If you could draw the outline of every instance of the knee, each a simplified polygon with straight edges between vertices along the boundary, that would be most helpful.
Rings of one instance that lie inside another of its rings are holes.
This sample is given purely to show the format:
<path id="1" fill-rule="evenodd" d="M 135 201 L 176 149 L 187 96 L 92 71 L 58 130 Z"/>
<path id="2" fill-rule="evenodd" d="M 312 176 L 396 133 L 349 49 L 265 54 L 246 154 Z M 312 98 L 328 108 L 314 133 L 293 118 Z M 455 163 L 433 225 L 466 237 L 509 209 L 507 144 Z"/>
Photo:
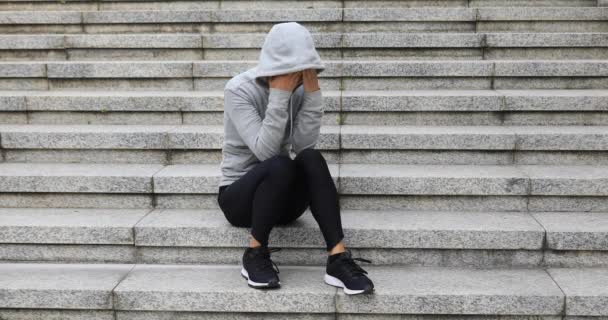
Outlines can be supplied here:
<path id="1" fill-rule="evenodd" d="M 299 161 L 303 161 L 302 160 L 306 162 L 311 161 L 317 161 L 324 160 L 324 158 L 320 151 L 317 149 L 310 148 L 306 148 L 306 149 L 301 150 L 296 156 L 295 160 Z"/>
<path id="2" fill-rule="evenodd" d="M 270 168 L 269 177 L 273 178 L 273 179 L 287 183 L 291 183 L 295 179 L 296 175 L 296 168 L 295 163 L 289 156 L 285 155 L 277 155 L 269 159 L 270 164 Z"/>

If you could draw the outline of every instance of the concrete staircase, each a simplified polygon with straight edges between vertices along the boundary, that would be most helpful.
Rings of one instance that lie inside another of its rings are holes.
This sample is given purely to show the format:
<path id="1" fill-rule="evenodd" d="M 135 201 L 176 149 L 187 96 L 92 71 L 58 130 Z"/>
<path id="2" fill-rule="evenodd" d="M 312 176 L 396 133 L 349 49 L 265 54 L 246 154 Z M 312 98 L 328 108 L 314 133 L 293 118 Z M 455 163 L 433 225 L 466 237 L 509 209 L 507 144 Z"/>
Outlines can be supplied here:
<path id="1" fill-rule="evenodd" d="M 608 318 L 608 0 L 587 0 L 227 1 L 3 0 L 0 11 L 0 319 L 431 319 L 542 319 L 599 320 Z M 223 136 L 223 86 L 229 78 L 255 65 L 265 34 L 275 22 L 298 21 L 310 29 L 328 70 L 321 74 L 325 111 L 318 148 L 325 155 L 339 191 L 346 242 L 354 255 L 372 259 L 373 265 L 362 264 L 377 285 L 374 296 L 351 296 L 323 283 L 325 254 L 323 238 L 310 212 L 290 226 L 274 228 L 270 246 L 283 248 L 274 255 L 283 285 L 280 290 L 260 291 L 249 288 L 239 274 L 240 261 L 249 230 L 230 226 L 218 207 L 216 197 Z"/>

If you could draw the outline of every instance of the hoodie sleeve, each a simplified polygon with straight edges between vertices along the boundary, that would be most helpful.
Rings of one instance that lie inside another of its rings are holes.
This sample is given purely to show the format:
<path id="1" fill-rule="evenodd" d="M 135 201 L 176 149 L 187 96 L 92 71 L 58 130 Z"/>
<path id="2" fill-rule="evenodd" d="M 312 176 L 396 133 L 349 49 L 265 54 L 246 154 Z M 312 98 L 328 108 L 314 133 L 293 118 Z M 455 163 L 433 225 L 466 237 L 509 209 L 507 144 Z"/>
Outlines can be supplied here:
<path id="1" fill-rule="evenodd" d="M 240 95 L 231 90 L 227 89 L 224 92 L 224 110 L 228 115 L 237 130 L 239 135 L 254 154 L 261 161 L 267 159 L 280 153 L 281 145 L 285 130 L 289 117 L 288 105 L 291 94 L 289 91 L 274 88 L 270 88 L 267 110 L 264 119 L 262 120 L 255 106 Z"/>
<path id="2" fill-rule="evenodd" d="M 324 114 L 322 93 L 320 89 L 312 92 L 304 92 L 303 94 L 302 105 L 295 117 L 294 123 L 292 144 L 294 151 L 296 154 L 307 148 L 314 148 L 318 140 L 320 134 L 321 120 Z"/>

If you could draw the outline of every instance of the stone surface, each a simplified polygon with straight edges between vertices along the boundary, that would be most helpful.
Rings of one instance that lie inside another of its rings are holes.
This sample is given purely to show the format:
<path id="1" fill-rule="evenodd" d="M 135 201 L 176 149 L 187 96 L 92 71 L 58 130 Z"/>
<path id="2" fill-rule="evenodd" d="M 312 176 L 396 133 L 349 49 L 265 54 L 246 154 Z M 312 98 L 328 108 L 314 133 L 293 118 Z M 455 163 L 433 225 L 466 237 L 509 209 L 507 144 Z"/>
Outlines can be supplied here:
<path id="1" fill-rule="evenodd" d="M 0 62 L 0 78 L 31 78 L 46 77 L 45 63 L 32 63 L 4 62 Z"/>
<path id="2" fill-rule="evenodd" d="M 498 94 L 504 94 L 505 105 L 508 110 L 528 110 L 532 111 L 551 110 L 569 110 L 573 111 L 578 110 L 608 110 L 608 92 L 605 90 L 498 90 Z"/>
<path id="3" fill-rule="evenodd" d="M 514 7 L 510 8 L 478 8 L 478 20 L 487 21 L 580 21 L 605 20 L 608 15 L 608 8 L 580 8 L 574 7 L 564 8 L 552 7 L 554 8 L 532 7 Z"/>
<path id="4" fill-rule="evenodd" d="M 0 243 L 27 243 L 40 244 L 44 243 L 51 244 L 55 243 L 72 244 L 134 244 L 133 226 L 150 211 L 146 209 L 94 209 L 48 208 L 0 208 Z"/>
<path id="5" fill-rule="evenodd" d="M 117 34 L 107 35 L 101 34 L 97 35 L 93 34 L 85 35 L 69 35 L 65 36 L 65 46 L 71 48 L 202 48 L 202 37 L 198 35 L 186 34 Z"/>
<path id="6" fill-rule="evenodd" d="M 604 268 L 576 268 L 570 269 L 557 268 L 547 270 L 563 291 L 566 297 L 565 305 L 565 314 L 572 316 L 608 316 L 608 269 Z"/>
<path id="7" fill-rule="evenodd" d="M 491 90 L 379 90 L 368 91 L 364 90 L 348 90 L 342 92 L 342 110 L 347 112 L 366 111 L 375 111 L 379 112 L 390 111 L 497 111 L 502 109 L 502 101 L 501 94 Z"/>
<path id="8" fill-rule="evenodd" d="M 149 111 L 223 111 L 223 92 L 219 91 L 198 92 L 190 91 L 141 92 L 133 91 L 87 91 L 81 92 L 65 91 L 55 91 L 39 92 L 27 92 L 27 109 L 34 111 Z M 6 97 L 20 97 L 24 94 L 10 94 Z"/>
<path id="9" fill-rule="evenodd" d="M 533 214 L 536 220 L 543 226 L 547 233 L 547 244 L 550 249 L 561 250 L 597 250 L 608 251 L 608 214 L 601 212 L 539 212 Z"/>
<path id="10" fill-rule="evenodd" d="M 349 210 L 342 210 L 341 215 L 347 246 L 355 248 L 389 248 L 494 249 L 541 249 L 545 231 L 527 213 L 473 212 L 440 212 Z M 135 228 L 136 237 L 135 241 L 137 246 L 228 247 L 241 246 L 248 235 L 248 229 L 231 226 L 220 210 L 188 210 L 166 209 L 152 212 L 139 222 Z M 274 246 L 303 248 L 308 247 L 320 248 L 325 244 L 310 210 L 308 208 L 301 217 L 291 224 L 278 226 L 273 229 L 270 239 Z"/>
<path id="11" fill-rule="evenodd" d="M 64 163 L 0 163 L 0 192 L 62 192 L 85 193 L 148 193 L 152 191 L 152 175 L 161 169 L 163 165 L 135 164 L 92 164 L 78 163 L 74 164 Z"/>
<path id="12" fill-rule="evenodd" d="M 331 313 L 335 312 L 334 299 L 336 289 L 322 282 L 324 271 L 321 267 L 281 267 L 280 271 L 281 286 L 280 290 L 262 291 L 253 291 L 239 274 L 241 266 L 171 266 L 137 265 L 129 275 L 118 285 L 114 291 L 117 310 L 195 311 L 234 312 L 286 312 Z"/>
<path id="13" fill-rule="evenodd" d="M 528 180 L 522 171 L 515 167 L 505 166 L 480 166 L 458 165 L 453 166 L 445 165 L 432 166 L 398 165 L 373 165 L 345 164 L 340 167 L 340 193 L 345 194 L 374 194 L 443 195 L 447 194 L 454 195 L 522 195 L 528 193 Z"/>
<path id="14" fill-rule="evenodd" d="M 608 194 L 608 190 L 607 186 L 608 180 L 608 167 L 602 166 L 553 166 L 549 165 L 541 166 L 528 165 L 519 167 L 530 179 L 530 194 L 535 195 L 567 195 L 590 196 L 604 196 Z"/>
<path id="15" fill-rule="evenodd" d="M 593 77 L 608 76 L 608 61 L 546 61 L 501 61 L 495 63 L 494 75 L 501 77 L 568 77 L 584 76 Z"/>
<path id="16" fill-rule="evenodd" d="M 0 35 L 0 49 L 5 50 L 34 49 L 60 49 L 64 48 L 64 37 L 61 35 Z"/>
<path id="17" fill-rule="evenodd" d="M 556 49 L 560 47 L 604 47 L 608 46 L 608 35 L 604 33 L 516 33 L 485 33 L 485 44 L 489 47 L 502 47 L 506 48 L 523 47 L 548 47 Z"/>
<path id="18" fill-rule="evenodd" d="M 557 315 L 564 309 L 563 294 L 559 288 L 544 271 L 531 269 L 510 269 L 476 270 L 436 268 L 402 267 L 396 268 L 386 267 L 370 268 L 369 274 L 376 287 L 376 293 L 373 297 L 347 296 L 338 289 L 336 305 L 338 312 L 359 313 L 441 314 L 454 314 L 471 315 L 490 314 L 495 315 L 506 314 Z"/>
<path id="19" fill-rule="evenodd" d="M 475 21 L 475 10 L 467 8 L 348 8 L 344 10 L 344 21 L 355 21 L 359 22 L 364 21 Z"/>
<path id="20" fill-rule="evenodd" d="M 389 149 L 393 150 L 406 149 L 431 149 L 435 150 L 442 149 L 452 149 L 465 150 L 469 149 L 480 150 L 513 150 L 518 137 L 510 127 L 490 126 L 477 127 L 473 126 L 400 126 L 342 125 L 341 130 L 342 149 Z"/>
<path id="21" fill-rule="evenodd" d="M 47 65 L 49 78 L 73 78 L 77 79 L 86 78 L 192 78 L 192 64 L 188 62 L 49 62 Z"/>
<path id="22" fill-rule="evenodd" d="M 176 129 L 176 126 L 160 125 L 153 126 L 131 125 L 127 126 L 119 125 L 115 126 L 111 125 L 28 125 L 24 126 L 0 126 L 0 133 L 3 148 L 48 149 L 88 149 L 92 148 L 107 149 L 163 149 L 170 148 L 172 144 L 168 141 L 170 132 Z"/>
<path id="23" fill-rule="evenodd" d="M 194 165 L 168 165 L 154 175 L 154 192 L 159 194 L 168 193 L 188 193 L 199 194 L 210 193 L 215 194 L 218 190 L 219 180 L 221 176 L 219 165 Z M 338 166 L 334 164 L 328 164 L 330 171 L 336 185 L 338 177 Z"/>
<path id="24" fill-rule="evenodd" d="M 25 25 L 48 24 L 79 24 L 82 22 L 81 13 L 77 11 L 5 11 L 0 13 L 0 25 Z"/>
<path id="25" fill-rule="evenodd" d="M 472 60 L 468 61 L 448 61 L 440 60 L 418 61 L 387 61 L 377 60 L 366 63 L 356 60 L 342 62 L 326 61 L 327 69 L 319 76 L 323 87 L 332 90 L 337 90 L 341 81 L 345 90 L 353 90 L 482 89 L 524 89 L 604 89 L 608 72 L 607 66 L 602 60 L 570 62 L 550 60 L 546 62 L 515 61 L 497 62 Z M 255 62 L 227 61 L 190 62 L 154 61 L 145 62 L 137 61 L 105 62 L 51 62 L 47 63 L 49 83 L 44 79 L 24 79 L 26 84 L 21 83 L 10 75 L 26 67 L 29 73 L 41 74 L 41 69 L 28 66 L 16 65 L 6 66 L 7 89 L 27 89 L 37 84 L 33 80 L 43 81 L 44 89 L 65 90 L 77 89 L 82 90 L 156 90 L 163 87 L 173 91 L 184 90 L 221 90 L 229 78 L 247 69 L 255 66 Z M 491 78 L 495 67 L 496 71 Z"/>
<path id="26" fill-rule="evenodd" d="M 28 264 L 20 263 L 12 264 L 2 263 L 0 267 L 0 308 L 65 309 L 113 309 L 112 291 L 115 287 L 133 266 L 129 265 L 115 265 L 109 264 L 99 265 L 77 264 Z"/>

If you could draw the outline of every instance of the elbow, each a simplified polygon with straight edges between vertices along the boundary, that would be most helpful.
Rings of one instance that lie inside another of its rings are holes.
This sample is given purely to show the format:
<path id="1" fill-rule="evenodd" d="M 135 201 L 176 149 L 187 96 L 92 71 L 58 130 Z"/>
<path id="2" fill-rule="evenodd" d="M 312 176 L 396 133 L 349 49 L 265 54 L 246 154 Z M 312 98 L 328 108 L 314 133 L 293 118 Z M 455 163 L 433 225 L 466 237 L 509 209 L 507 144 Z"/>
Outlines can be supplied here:
<path id="1" fill-rule="evenodd" d="M 298 153 L 303 150 L 309 148 L 314 149 L 318 141 L 319 135 L 319 133 L 315 133 L 317 134 L 308 135 L 307 134 L 306 139 L 295 139 L 293 142 L 293 146 L 294 152 Z"/>
<path id="2" fill-rule="evenodd" d="M 263 161 L 265 160 L 273 157 L 280 154 L 280 152 L 279 148 L 274 148 L 269 146 L 258 140 L 254 147 L 252 151 L 258 160 Z"/>
<path id="3" fill-rule="evenodd" d="M 298 146 L 294 145 L 294 152 L 297 154 L 304 150 L 309 149 L 315 149 L 316 145 L 316 141 L 313 142 L 306 145 L 302 145 Z"/>

